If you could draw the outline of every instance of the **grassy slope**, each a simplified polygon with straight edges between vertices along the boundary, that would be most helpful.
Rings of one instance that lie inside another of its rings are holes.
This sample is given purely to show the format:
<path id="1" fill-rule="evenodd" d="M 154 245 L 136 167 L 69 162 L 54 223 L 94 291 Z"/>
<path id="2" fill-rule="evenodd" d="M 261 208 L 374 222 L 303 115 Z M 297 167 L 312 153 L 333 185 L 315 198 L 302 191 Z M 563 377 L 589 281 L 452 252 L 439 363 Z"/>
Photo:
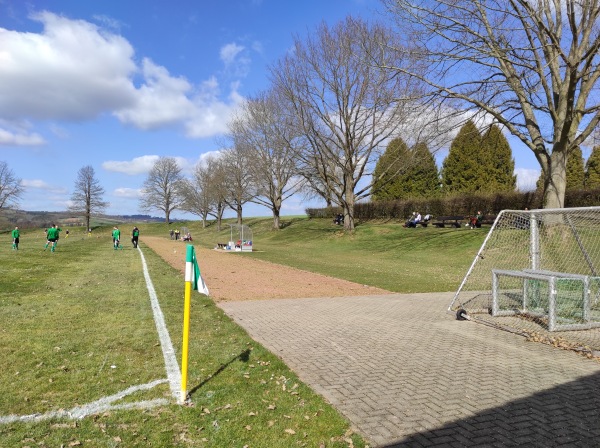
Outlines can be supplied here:
<path id="1" fill-rule="evenodd" d="M 424 228 L 408 229 L 395 222 L 359 224 L 353 235 L 346 235 L 328 219 L 283 218 L 284 228 L 278 231 L 271 230 L 272 221 L 266 218 L 245 220 L 245 224 L 253 230 L 254 252 L 239 254 L 295 267 L 397 292 L 431 292 L 456 290 L 483 241 L 487 229 Z M 189 228 L 194 238 L 194 244 L 212 248 L 219 242 L 227 242 L 230 238 L 230 228 L 226 223 L 222 231 L 218 232 L 213 224 L 203 230 L 198 222 L 182 224 Z M 151 224 L 141 228 L 143 233 L 167 235 L 169 229 L 163 224 Z"/>

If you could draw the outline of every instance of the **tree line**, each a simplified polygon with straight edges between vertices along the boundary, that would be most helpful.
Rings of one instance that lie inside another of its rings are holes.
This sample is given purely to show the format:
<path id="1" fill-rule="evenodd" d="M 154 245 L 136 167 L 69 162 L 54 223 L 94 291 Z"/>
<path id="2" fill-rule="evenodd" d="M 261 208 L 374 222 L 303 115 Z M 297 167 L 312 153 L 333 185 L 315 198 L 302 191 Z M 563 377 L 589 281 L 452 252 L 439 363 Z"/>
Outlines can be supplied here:
<path id="1" fill-rule="evenodd" d="M 320 199 L 343 210 L 345 230 L 354 230 L 356 202 L 386 192 L 386 185 L 419 165 L 420 156 L 447 146 L 448 135 L 460 127 L 459 136 L 453 140 L 442 170 L 440 189 L 444 192 L 460 191 L 468 186 L 483 189 L 508 188 L 514 183 L 513 160 L 502 155 L 505 150 L 500 130 L 509 132 L 531 150 L 541 168 L 540 186 L 544 207 L 563 208 L 567 183 L 567 166 L 570 155 L 596 135 L 600 116 L 600 98 L 595 93 L 600 71 L 600 3 L 596 0 L 533 1 L 469 0 L 414 2 L 407 0 L 383 0 L 389 25 L 349 17 L 331 26 L 323 23 L 304 38 L 296 36 L 291 50 L 269 67 L 269 88 L 249 98 L 230 123 L 217 156 L 196 167 L 192 179 L 184 179 L 168 157 L 158 161 L 144 184 L 141 207 L 163 210 L 167 218 L 178 207 L 203 217 L 214 216 L 219 220 L 226 206 L 233 209 L 241 221 L 243 205 L 251 200 L 271 208 L 276 229 L 283 202 L 294 193 Z M 388 155 L 385 167 L 376 168 L 387 144 L 401 137 L 411 150 L 407 153 L 400 142 L 396 156 Z M 476 117 L 489 125 L 476 131 L 468 122 Z"/>
<path id="2" fill-rule="evenodd" d="M 497 125 L 492 125 L 482 135 L 473 121 L 469 120 L 460 130 L 451 143 L 448 155 L 444 160 L 440 171 L 437 167 L 433 155 L 425 143 L 421 142 L 410 148 L 400 137 L 391 141 L 385 152 L 378 161 L 374 171 L 373 200 L 413 199 L 420 198 L 434 198 L 444 195 L 466 193 L 479 193 L 509 192 L 516 190 L 516 177 L 514 173 L 514 162 L 510 145 Z"/>
<path id="3" fill-rule="evenodd" d="M 600 5 L 596 0 L 567 0 L 563 2 L 517 2 L 466 0 L 418 3 L 401 0 L 383 0 L 393 24 L 389 27 L 349 17 L 333 26 L 322 24 L 304 39 L 296 37 L 292 50 L 270 67 L 270 89 L 249 100 L 230 128 L 229 151 L 252 172 L 255 165 L 268 168 L 261 176 L 249 175 L 246 200 L 253 201 L 260 197 L 273 212 L 275 224 L 280 209 L 282 185 L 290 186 L 290 192 L 301 192 L 343 209 L 345 230 L 354 229 L 354 205 L 362 199 L 384 195 L 393 190 L 411 190 L 422 159 L 433 168 L 429 154 L 443 146 L 452 129 L 461 128 L 443 165 L 438 188 L 443 194 L 473 189 L 477 191 L 509 191 L 515 188 L 514 164 L 501 130 L 511 133 L 530 149 L 540 164 L 543 205 L 552 208 L 563 207 L 567 182 L 567 160 L 593 135 L 600 118 L 600 104 L 593 92 L 600 73 L 599 55 L 600 39 L 598 24 Z M 476 116 L 489 125 L 481 131 L 469 122 Z M 289 177 L 276 175 L 283 160 Z M 382 155 L 384 147 L 394 142 L 397 148 Z M 240 200 L 236 200 L 234 209 L 240 214 Z M 397 139 L 408 134 L 410 142 Z"/>

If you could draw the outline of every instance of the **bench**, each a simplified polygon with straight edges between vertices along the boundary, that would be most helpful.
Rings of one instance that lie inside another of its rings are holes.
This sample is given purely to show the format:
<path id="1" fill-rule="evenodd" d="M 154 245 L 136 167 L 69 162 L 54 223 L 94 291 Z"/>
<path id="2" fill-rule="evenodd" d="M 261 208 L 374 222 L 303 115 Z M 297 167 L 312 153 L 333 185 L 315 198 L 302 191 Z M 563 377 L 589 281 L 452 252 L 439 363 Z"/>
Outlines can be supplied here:
<path id="1" fill-rule="evenodd" d="M 461 221 L 465 220 L 464 216 L 444 216 L 440 217 L 436 217 L 434 222 L 431 223 L 438 228 L 442 228 L 448 225 L 457 228 L 461 228 Z"/>
<path id="2" fill-rule="evenodd" d="M 591 309 L 590 292 L 591 284 L 599 285 L 600 277 L 594 277 L 585 275 L 533 269 L 515 270 L 508 270 L 492 269 L 492 303 L 491 312 L 492 316 L 509 316 L 521 314 L 540 318 L 547 318 L 547 325 L 548 331 L 558 331 L 587 329 L 600 327 L 600 322 L 593 322 L 591 318 Z M 514 305 L 511 309 L 501 308 L 499 283 L 502 276 L 522 279 L 521 300 L 518 308 Z M 531 298 L 529 286 L 530 281 L 547 282 L 547 298 L 540 299 L 538 291 L 534 290 Z M 574 298 L 570 286 L 575 282 L 581 285 L 576 289 L 581 291 L 581 295 Z M 568 322 L 569 319 L 578 321 L 579 323 Z M 577 316 L 573 315 L 572 310 L 577 310 Z"/>

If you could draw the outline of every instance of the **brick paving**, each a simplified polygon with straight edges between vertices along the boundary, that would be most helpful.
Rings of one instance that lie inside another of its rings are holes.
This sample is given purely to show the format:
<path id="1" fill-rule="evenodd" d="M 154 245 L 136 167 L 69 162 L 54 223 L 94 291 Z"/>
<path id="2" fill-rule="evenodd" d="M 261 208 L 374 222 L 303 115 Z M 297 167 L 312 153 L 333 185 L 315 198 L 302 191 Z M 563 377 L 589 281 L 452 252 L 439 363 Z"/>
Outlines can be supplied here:
<path id="1" fill-rule="evenodd" d="M 354 428 L 366 438 L 372 447 L 581 447 L 600 446 L 600 363 L 570 352 L 527 341 L 522 337 L 472 322 L 456 320 L 445 312 L 453 293 L 431 294 L 394 294 L 364 297 L 291 299 L 256 301 L 222 302 L 218 305 L 255 339 L 284 360 L 303 381 L 323 396 L 350 420 Z"/>

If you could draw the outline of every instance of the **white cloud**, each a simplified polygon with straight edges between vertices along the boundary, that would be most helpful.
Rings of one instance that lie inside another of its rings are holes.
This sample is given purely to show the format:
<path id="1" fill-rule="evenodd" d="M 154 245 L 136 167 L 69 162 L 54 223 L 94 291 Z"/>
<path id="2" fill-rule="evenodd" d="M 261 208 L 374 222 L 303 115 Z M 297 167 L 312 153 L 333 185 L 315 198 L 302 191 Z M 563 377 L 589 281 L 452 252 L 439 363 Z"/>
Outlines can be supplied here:
<path id="1" fill-rule="evenodd" d="M 37 146 L 42 145 L 46 143 L 45 139 L 37 133 L 16 133 L 0 128 L 0 146 Z"/>
<path id="2" fill-rule="evenodd" d="M 219 84 L 215 78 L 212 78 L 204 83 L 198 94 L 194 99 L 194 104 L 196 108 L 193 115 L 186 120 L 185 124 L 186 136 L 193 138 L 201 138 L 226 133 L 228 130 L 227 126 L 234 112 L 244 100 L 243 98 L 237 91 L 238 84 L 234 83 L 230 86 L 231 90 L 227 102 L 219 100 Z"/>
<path id="3" fill-rule="evenodd" d="M 157 155 L 147 155 L 135 158 L 129 161 L 107 161 L 102 163 L 102 168 L 108 171 L 123 173 L 129 175 L 136 175 L 148 173 L 160 157 Z"/>
<path id="4" fill-rule="evenodd" d="M 20 185 L 28 189 L 37 189 L 44 190 L 49 193 L 61 195 L 67 194 L 67 190 L 65 188 L 52 185 L 42 180 L 38 179 L 22 179 Z"/>
<path id="5" fill-rule="evenodd" d="M 92 118 L 105 111 L 120 108 L 132 102 L 135 96 L 135 90 L 129 78 L 136 69 L 131 45 L 122 37 L 101 31 L 97 26 L 81 20 L 71 20 L 46 11 L 31 16 L 45 26 L 41 34 L 12 31 L 0 28 L 0 116 L 6 118 L 23 118 L 80 120 Z"/>
<path id="6" fill-rule="evenodd" d="M 97 14 L 93 16 L 94 20 L 101 24 L 103 26 L 107 28 L 115 30 L 117 32 L 121 30 L 123 23 L 117 19 L 106 15 L 101 14 Z"/>
<path id="7" fill-rule="evenodd" d="M 225 73 L 236 78 L 242 78 L 247 76 L 248 74 L 251 63 L 251 59 L 249 58 L 245 47 L 234 43 L 230 43 L 223 46 L 220 51 L 220 58 L 224 64 L 225 68 Z M 254 43 L 251 48 L 257 48 Z"/>
<path id="8" fill-rule="evenodd" d="M 132 124 L 141 129 L 154 129 L 182 122 L 195 113 L 194 105 L 187 95 L 191 92 L 193 86 L 185 79 L 172 77 L 165 68 L 155 64 L 145 57 L 142 64 L 142 72 L 145 82 L 138 90 L 136 100 L 130 107 L 120 110 L 114 113 L 122 122 Z"/>
<path id="9" fill-rule="evenodd" d="M 517 187 L 519 191 L 530 191 L 535 190 L 537 181 L 540 175 L 540 169 L 515 168 L 515 173 L 517 176 Z"/>
<path id="10" fill-rule="evenodd" d="M 235 62 L 237 56 L 243 51 L 245 47 L 238 45 L 234 43 L 230 43 L 223 46 L 220 51 L 220 58 L 226 66 L 231 64 Z"/>
<path id="11" fill-rule="evenodd" d="M 46 140 L 42 136 L 37 133 L 32 131 L 32 124 L 27 120 L 5 120 L 0 117 L 0 146 L 37 146 L 46 144 Z"/>
<path id="12" fill-rule="evenodd" d="M 144 130 L 172 127 L 180 129 L 190 138 L 210 137 L 224 132 L 232 112 L 238 105 L 241 97 L 237 91 L 237 84 L 232 83 L 224 100 L 216 77 L 197 84 L 184 78 L 171 75 L 168 69 L 144 57 L 140 66 L 136 65 L 134 49 L 126 39 L 110 31 L 119 25 L 106 18 L 95 17 L 110 28 L 104 28 L 83 20 L 73 20 L 48 12 L 33 14 L 32 19 L 43 23 L 42 33 L 18 32 L 0 28 L 0 119 L 12 120 L 23 119 L 58 121 L 62 120 L 79 121 L 90 120 L 104 113 L 111 113 L 122 122 Z M 220 56 L 229 75 L 246 76 L 250 61 L 244 55 L 244 47 L 236 44 L 228 44 L 221 49 Z M 41 144 L 39 135 L 31 133 L 17 136 L 3 136 L 4 140 L 17 142 L 12 144 Z"/>
<path id="13" fill-rule="evenodd" d="M 196 88 L 185 79 L 172 77 L 165 68 L 157 65 L 148 59 L 144 59 L 142 72 L 144 76 L 145 82 L 138 90 L 138 96 L 133 106 L 114 112 L 121 121 L 145 130 L 156 129 L 167 126 L 174 126 L 183 125 L 185 135 L 191 138 L 202 138 L 218 135 L 227 132 L 227 125 L 232 114 L 243 99 L 237 91 L 238 83 L 231 83 L 229 96 L 226 102 L 220 99 L 221 92 L 218 80 L 214 76 L 202 83 Z"/>
<path id="14" fill-rule="evenodd" d="M 136 199 L 140 197 L 141 197 L 142 191 L 141 189 L 123 188 L 118 188 L 113 191 L 113 195 L 117 197 L 124 198 L 131 198 Z"/>
<path id="15" fill-rule="evenodd" d="M 161 157 L 157 155 L 147 155 L 135 158 L 129 161 L 107 161 L 102 163 L 102 168 L 108 171 L 121 173 L 129 175 L 136 175 L 148 173 L 159 159 Z M 173 157 L 180 168 L 185 172 L 191 172 L 193 165 L 189 160 L 183 157 Z"/>

